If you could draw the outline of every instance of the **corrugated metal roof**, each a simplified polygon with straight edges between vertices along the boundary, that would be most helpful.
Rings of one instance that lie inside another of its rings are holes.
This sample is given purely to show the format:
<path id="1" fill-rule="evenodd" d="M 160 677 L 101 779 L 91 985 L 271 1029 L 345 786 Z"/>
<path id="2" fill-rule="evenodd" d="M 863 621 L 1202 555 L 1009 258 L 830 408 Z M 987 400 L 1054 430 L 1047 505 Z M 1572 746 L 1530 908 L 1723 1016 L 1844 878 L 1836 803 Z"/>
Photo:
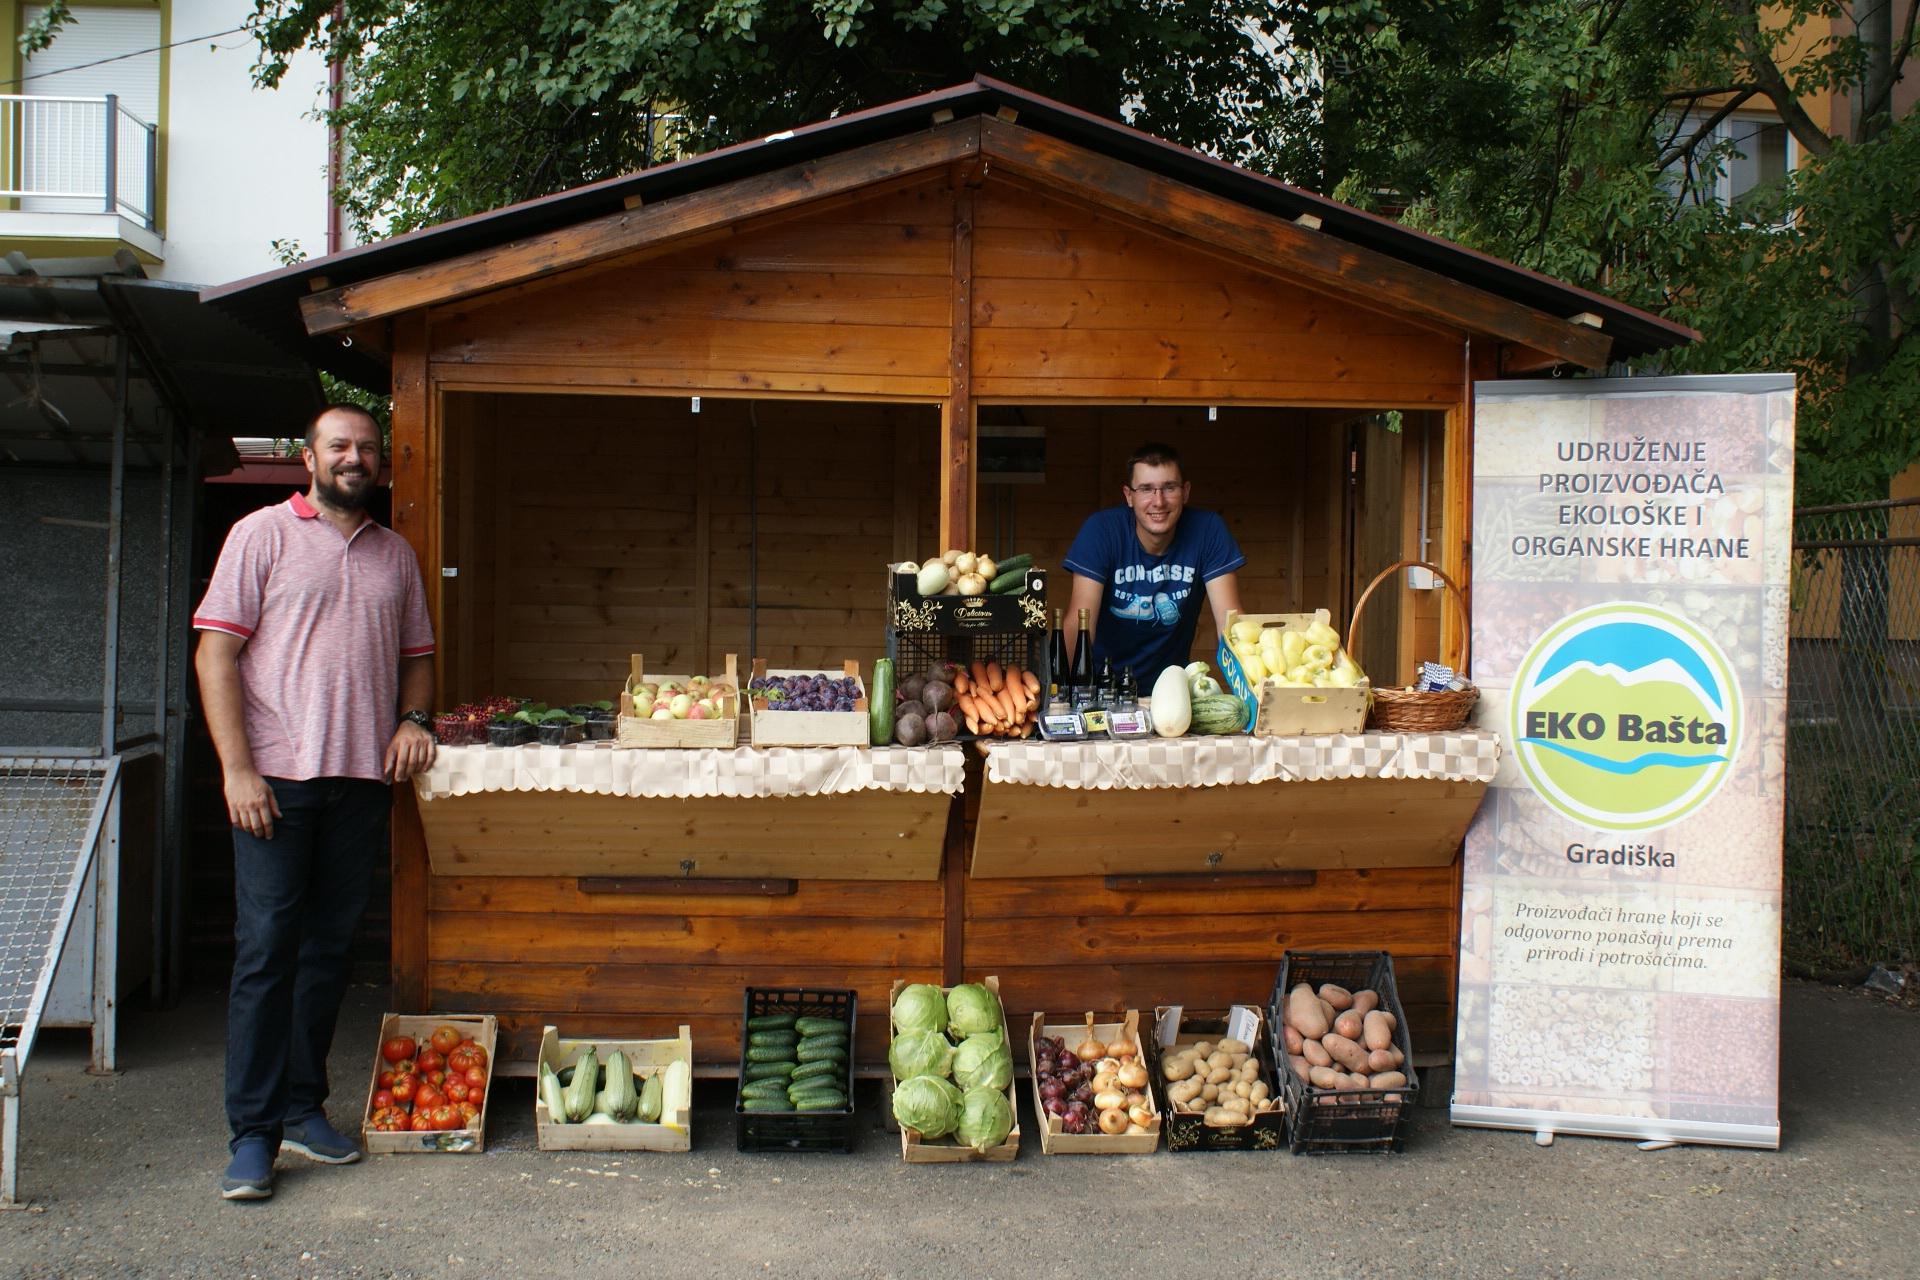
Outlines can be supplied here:
<path id="1" fill-rule="evenodd" d="M 1019 112 L 1019 124 L 1287 220 L 1309 213 L 1320 220 L 1320 231 L 1560 318 L 1592 312 L 1614 340 L 1614 357 L 1624 359 L 1694 341 L 1697 332 L 1633 307 L 1410 228 L 985 76 L 960 85 L 420 230 L 203 291 L 202 298 L 323 367 L 366 386 L 385 387 L 386 365 L 333 335 L 310 339 L 302 326 L 298 304 L 313 276 L 324 275 L 334 287 L 406 270 L 621 211 L 634 195 L 652 203 L 928 128 L 932 112 L 949 111 L 956 118 L 994 114 L 1004 107 Z"/>

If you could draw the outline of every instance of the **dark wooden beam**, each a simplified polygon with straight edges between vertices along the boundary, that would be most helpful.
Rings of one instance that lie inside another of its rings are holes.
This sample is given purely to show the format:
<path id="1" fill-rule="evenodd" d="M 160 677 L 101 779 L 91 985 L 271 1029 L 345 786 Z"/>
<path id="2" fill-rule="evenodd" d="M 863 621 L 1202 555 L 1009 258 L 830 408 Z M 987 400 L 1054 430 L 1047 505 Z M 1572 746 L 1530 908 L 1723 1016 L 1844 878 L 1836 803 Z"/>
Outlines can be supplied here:
<path id="1" fill-rule="evenodd" d="M 905 175 L 938 169 L 978 153 L 978 122 L 963 120 L 899 139 L 888 140 L 671 199 L 599 217 L 569 227 L 368 280 L 311 294 L 300 301 L 307 332 L 320 334 L 526 282 L 597 263 L 749 219 L 788 210 L 840 194 L 858 191 Z"/>
<path id="2" fill-rule="evenodd" d="M 576 883 L 580 892 L 588 894 L 639 895 L 667 894 L 701 896 L 754 896 L 777 897 L 794 896 L 797 881 L 789 878 L 614 877 L 578 877 Z"/>
<path id="3" fill-rule="evenodd" d="M 1293 276 L 1313 286 L 1372 305 L 1542 351 L 1566 363 L 1597 369 L 1607 362 L 1613 339 L 1601 332 L 1498 297 L 1448 277 L 1188 186 L 1181 182 L 1004 121 L 984 119 L 980 122 L 981 152 L 994 166 L 1062 187 L 1148 228 L 1182 237 Z"/>

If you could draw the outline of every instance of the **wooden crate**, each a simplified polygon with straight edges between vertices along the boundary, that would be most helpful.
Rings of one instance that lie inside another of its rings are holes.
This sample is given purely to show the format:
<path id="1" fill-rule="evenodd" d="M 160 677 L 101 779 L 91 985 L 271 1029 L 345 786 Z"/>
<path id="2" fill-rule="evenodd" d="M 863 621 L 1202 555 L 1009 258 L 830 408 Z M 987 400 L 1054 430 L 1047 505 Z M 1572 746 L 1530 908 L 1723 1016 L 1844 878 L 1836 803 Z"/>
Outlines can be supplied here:
<path id="1" fill-rule="evenodd" d="M 1267 678 L 1255 689 L 1249 685 L 1238 659 L 1223 636 L 1216 647 L 1216 661 L 1223 687 L 1236 696 L 1257 701 L 1252 734 L 1264 737 L 1360 733 L 1372 702 L 1371 683 L 1364 679 L 1358 686 L 1321 688 L 1283 685 Z M 1291 629 L 1303 628 L 1319 619 L 1317 614 L 1229 614 L 1228 627 L 1241 620 Z"/>
<path id="2" fill-rule="evenodd" d="M 1015 1120 L 1014 1126 L 1001 1144 L 984 1152 L 979 1152 L 950 1138 L 933 1141 L 922 1140 L 918 1132 L 904 1125 L 899 1125 L 903 1159 L 908 1163 L 1008 1162 L 1016 1159 L 1019 1143 L 1018 1102 L 1013 1083 L 1010 1079 L 1006 1092 Z M 889 991 L 889 1034 L 898 1032 L 892 1025 L 891 1009 L 901 990 L 910 983 L 904 979 L 895 979 Z M 997 975 L 988 975 L 979 981 L 1000 998 L 1000 985 Z M 889 1074 L 885 1101 L 887 1116 L 892 1116 L 892 1080 Z M 1002 1018 L 1001 1033 L 1004 1042 L 1011 1046 L 1011 1042 L 1002 999 Z M 943 996 L 952 987 L 942 987 Z"/>
<path id="3" fill-rule="evenodd" d="M 1248 1125 L 1226 1126 L 1206 1125 L 1203 1113 L 1180 1112 L 1169 1103 L 1161 1107 L 1168 1152 L 1239 1150 L 1279 1150 L 1286 1144 L 1286 1108 L 1281 1077 L 1276 1073 L 1261 1008 L 1244 1004 L 1255 1025 L 1249 1047 L 1259 1061 L 1273 1104 L 1268 1110 L 1257 1113 Z M 1164 1098 L 1168 1084 L 1161 1072 L 1161 1060 L 1202 1041 L 1217 1041 L 1227 1033 L 1232 1011 L 1187 1014 L 1181 1006 L 1162 1006 L 1155 1010 L 1155 1034 L 1149 1037 L 1151 1082 L 1158 1102 Z"/>
<path id="4" fill-rule="evenodd" d="M 497 1018 L 492 1015 L 411 1015 L 388 1013 L 383 1017 L 376 1045 L 375 1061 L 362 1114 L 362 1138 L 368 1154 L 436 1153 L 479 1153 L 485 1150 L 485 1123 L 498 1080 L 498 1063 L 496 1058 Z M 488 1079 L 480 1114 L 474 1123 L 461 1130 L 414 1132 L 377 1132 L 368 1125 L 374 1093 L 378 1091 L 377 1077 L 386 1066 L 377 1047 L 395 1036 L 411 1037 L 424 1046 L 434 1029 L 445 1024 L 456 1028 L 486 1051 Z"/>
<path id="5" fill-rule="evenodd" d="M 855 680 L 859 691 L 854 710 L 846 712 L 769 711 L 765 699 L 750 693 L 749 731 L 751 744 L 756 748 L 778 746 L 870 746 L 871 729 L 866 688 L 857 662 L 850 659 L 844 662 L 841 675 Z M 799 669 L 767 669 L 764 659 L 755 658 L 752 663 L 752 676 L 832 675 L 828 671 Z"/>
<path id="6" fill-rule="evenodd" d="M 1041 1035 L 1059 1035 L 1070 1047 L 1086 1034 L 1086 1023 L 1046 1024 L 1044 1012 L 1036 1011 L 1032 1015 L 1027 1042 L 1035 1113 L 1041 1125 L 1040 1140 L 1043 1154 L 1141 1155 L 1154 1153 L 1160 1142 L 1160 1117 L 1150 1080 L 1141 1091 L 1156 1114 L 1148 1132 L 1137 1134 L 1073 1134 L 1065 1132 L 1058 1117 L 1050 1116 L 1043 1107 L 1039 1092 L 1036 1042 Z M 1149 1065 L 1147 1050 L 1140 1034 L 1138 1009 L 1128 1009 L 1120 1023 L 1094 1023 L 1093 1034 L 1105 1044 L 1117 1037 L 1132 1042 L 1136 1050 L 1136 1059 L 1144 1068 Z"/>
<path id="7" fill-rule="evenodd" d="M 537 1141 L 540 1150 L 636 1151 L 685 1152 L 691 1149 L 691 1098 L 665 1098 L 660 1122 L 607 1125 L 555 1123 L 536 1085 L 534 1107 Z M 637 1074 L 650 1075 L 677 1060 L 687 1063 L 690 1083 L 693 1059 L 690 1027 L 682 1024 L 674 1040 L 562 1039 L 555 1026 L 545 1026 L 535 1070 L 537 1079 L 540 1064 L 551 1066 L 556 1072 L 575 1061 L 584 1048 L 592 1044 L 603 1064 L 608 1053 L 623 1051 Z"/>
<path id="8" fill-rule="evenodd" d="M 726 701 L 728 714 L 711 720 L 659 720 L 635 715 L 629 690 L 644 679 L 644 654 L 631 654 L 628 686 L 620 694 L 614 745 L 621 748 L 733 748 L 738 742 L 740 704 L 736 654 L 727 653 L 721 678 L 736 691 Z M 656 682 L 678 681 L 684 684 L 692 676 L 658 672 Z"/>

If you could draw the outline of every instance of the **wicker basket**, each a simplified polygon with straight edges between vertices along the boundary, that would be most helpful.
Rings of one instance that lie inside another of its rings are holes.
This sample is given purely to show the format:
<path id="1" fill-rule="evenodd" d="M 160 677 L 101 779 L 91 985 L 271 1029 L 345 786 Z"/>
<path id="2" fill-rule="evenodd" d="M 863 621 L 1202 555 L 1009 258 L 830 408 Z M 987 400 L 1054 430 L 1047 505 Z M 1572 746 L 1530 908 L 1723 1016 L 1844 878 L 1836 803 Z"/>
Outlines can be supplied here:
<path id="1" fill-rule="evenodd" d="M 1445 732 L 1464 726 L 1480 694 L 1472 684 L 1465 690 L 1426 691 L 1408 690 L 1375 678 L 1373 701 L 1367 727 L 1387 732 Z M 1461 653 L 1454 670 L 1464 674 L 1470 654 L 1470 621 L 1468 601 L 1458 585 L 1439 567 L 1424 561 L 1405 559 L 1388 566 L 1372 580 L 1357 601 L 1345 637 L 1349 655 L 1361 662 L 1355 651 L 1362 611 L 1377 587 L 1404 568 L 1423 567 L 1434 573 L 1451 591 L 1463 614 Z"/>

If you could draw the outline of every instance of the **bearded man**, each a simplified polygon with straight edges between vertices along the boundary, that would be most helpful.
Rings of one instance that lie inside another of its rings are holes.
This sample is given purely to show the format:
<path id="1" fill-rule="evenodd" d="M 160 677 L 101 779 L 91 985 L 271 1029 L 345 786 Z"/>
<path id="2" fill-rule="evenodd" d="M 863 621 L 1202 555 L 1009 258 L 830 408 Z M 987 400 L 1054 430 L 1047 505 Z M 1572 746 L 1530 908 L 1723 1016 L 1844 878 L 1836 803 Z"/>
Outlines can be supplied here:
<path id="1" fill-rule="evenodd" d="M 431 715 L 434 640 L 417 562 L 406 541 L 365 514 L 381 469 L 380 425 L 357 405 L 331 404 L 308 423 L 302 455 L 312 480 L 308 491 L 245 517 L 231 529 L 192 625 L 201 633 L 195 661 L 205 717 L 220 760 L 233 835 L 236 903 L 235 956 L 229 999 L 225 1089 L 231 1159 L 220 1185 L 225 1200 L 258 1200 L 272 1196 L 274 1160 L 283 1148 L 328 1165 L 359 1160 L 359 1146 L 330 1125 L 323 1108 L 328 1092 L 326 1062 L 349 973 L 349 946 L 376 877 L 387 869 L 390 786 L 430 767 L 435 752 Z"/>

